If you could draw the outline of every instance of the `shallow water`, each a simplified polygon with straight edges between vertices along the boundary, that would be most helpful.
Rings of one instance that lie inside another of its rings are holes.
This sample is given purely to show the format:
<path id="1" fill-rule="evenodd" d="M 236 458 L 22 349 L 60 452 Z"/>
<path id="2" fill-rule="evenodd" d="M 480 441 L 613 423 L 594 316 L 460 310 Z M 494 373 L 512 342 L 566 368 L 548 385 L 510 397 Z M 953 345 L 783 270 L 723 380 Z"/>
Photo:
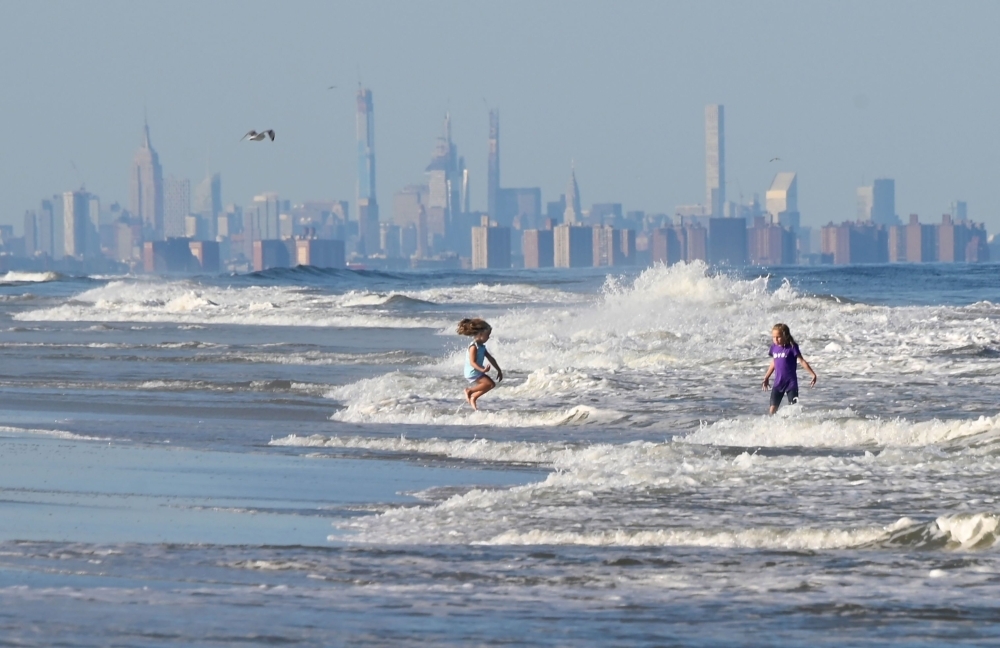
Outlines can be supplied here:
<path id="1" fill-rule="evenodd" d="M 1000 588 L 996 544 L 1000 515 L 994 478 L 1000 459 L 1000 265 L 783 268 L 720 275 L 699 264 L 622 272 L 391 273 L 299 270 L 189 279 L 31 275 L 0 278 L 0 645 L 469 644 L 734 645 L 994 643 Z M 760 391 L 772 323 L 786 321 L 821 379 L 800 401 L 767 418 L 767 394 Z M 489 347 L 504 368 L 505 380 L 472 411 L 461 397 L 463 341 L 453 327 L 464 316 L 485 316 L 495 327 Z"/>

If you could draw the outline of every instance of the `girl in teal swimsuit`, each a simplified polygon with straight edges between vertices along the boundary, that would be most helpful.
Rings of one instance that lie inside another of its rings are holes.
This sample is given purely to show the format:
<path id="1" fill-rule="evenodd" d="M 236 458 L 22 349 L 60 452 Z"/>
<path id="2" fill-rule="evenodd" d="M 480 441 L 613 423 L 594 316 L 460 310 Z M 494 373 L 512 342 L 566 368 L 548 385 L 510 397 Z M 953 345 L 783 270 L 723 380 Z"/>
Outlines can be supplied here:
<path id="1" fill-rule="evenodd" d="M 460 321 L 457 328 L 458 334 L 473 337 L 470 343 L 466 357 L 464 375 L 471 385 L 465 389 L 465 396 L 467 401 L 474 409 L 478 410 L 477 403 L 479 397 L 494 388 L 496 384 L 488 374 L 493 366 L 497 371 L 497 381 L 501 381 L 503 377 L 502 369 L 486 348 L 485 344 L 490 337 L 492 329 L 488 323 L 478 318 L 473 319 L 467 318 Z"/>

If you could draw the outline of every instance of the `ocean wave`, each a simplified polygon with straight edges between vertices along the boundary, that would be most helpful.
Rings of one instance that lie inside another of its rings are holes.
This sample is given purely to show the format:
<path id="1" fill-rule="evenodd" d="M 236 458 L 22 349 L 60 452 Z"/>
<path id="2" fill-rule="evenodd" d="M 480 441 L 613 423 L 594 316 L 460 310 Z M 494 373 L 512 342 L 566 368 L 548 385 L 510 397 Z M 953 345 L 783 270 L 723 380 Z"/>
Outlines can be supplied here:
<path id="1" fill-rule="evenodd" d="M 63 430 L 53 429 L 25 428 L 6 426 L 0 426 L 0 435 L 13 436 L 43 436 L 66 440 L 83 441 L 109 441 L 110 439 L 106 437 L 97 437 L 77 434 Z"/>
<path id="2" fill-rule="evenodd" d="M 0 277 L 0 284 L 11 284 L 40 283 L 58 281 L 63 277 L 59 273 L 51 272 L 35 272 L 9 271 Z"/>
<path id="3" fill-rule="evenodd" d="M 713 423 L 703 423 L 697 431 L 675 438 L 675 442 L 721 446 L 750 447 L 779 447 L 783 446 L 860 448 L 869 447 L 915 447 L 1000 439 L 1000 415 L 973 419 L 911 421 L 901 418 L 885 419 L 859 416 L 850 409 L 838 411 L 806 412 L 798 405 L 781 409 L 776 416 L 762 416 L 721 420 Z"/>

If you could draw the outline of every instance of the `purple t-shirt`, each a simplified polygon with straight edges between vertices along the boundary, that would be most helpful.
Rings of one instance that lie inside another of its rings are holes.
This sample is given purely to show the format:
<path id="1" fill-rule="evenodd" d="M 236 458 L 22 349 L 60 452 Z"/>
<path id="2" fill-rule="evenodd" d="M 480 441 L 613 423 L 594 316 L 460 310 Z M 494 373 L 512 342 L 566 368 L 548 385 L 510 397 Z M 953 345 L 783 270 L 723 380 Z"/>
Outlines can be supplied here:
<path id="1" fill-rule="evenodd" d="M 797 359 L 801 356 L 797 345 L 787 347 L 772 345 L 768 353 L 774 360 L 774 390 L 785 392 L 798 389 L 796 367 Z"/>

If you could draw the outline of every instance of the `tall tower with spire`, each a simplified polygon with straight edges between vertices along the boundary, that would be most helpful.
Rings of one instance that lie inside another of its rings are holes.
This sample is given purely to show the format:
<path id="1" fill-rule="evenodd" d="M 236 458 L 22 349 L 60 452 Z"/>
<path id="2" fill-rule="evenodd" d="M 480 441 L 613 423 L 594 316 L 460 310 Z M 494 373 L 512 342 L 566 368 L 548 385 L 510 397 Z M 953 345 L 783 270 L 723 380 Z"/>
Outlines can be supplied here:
<path id="1" fill-rule="evenodd" d="M 564 224 L 571 225 L 580 225 L 582 220 L 582 215 L 579 189 L 575 173 L 575 163 L 571 167 L 571 177 L 567 186 L 566 195 L 566 207 L 564 213 Z"/>
<path id="2" fill-rule="evenodd" d="M 488 188 L 487 192 L 488 200 L 487 212 L 494 219 L 499 218 L 500 174 L 499 122 L 499 112 L 492 109 L 489 113 L 488 167 L 487 174 Z"/>
<path id="3" fill-rule="evenodd" d="M 359 84 L 357 96 L 357 114 L 358 174 L 357 197 L 358 231 L 359 238 L 356 250 L 360 255 L 378 253 L 380 246 L 379 217 L 376 192 L 373 103 L 371 90 L 363 87 Z"/>
<path id="4" fill-rule="evenodd" d="M 454 244 L 453 238 L 456 233 L 453 226 L 463 207 L 462 193 L 463 179 L 465 175 L 464 159 L 457 154 L 457 147 L 451 139 L 451 127 L 450 114 L 445 114 L 442 136 L 437 138 L 431 161 L 425 169 L 428 187 L 428 198 L 426 207 L 429 242 L 436 252 L 442 246 Z"/>
<path id="5" fill-rule="evenodd" d="M 725 190 L 725 161 L 724 106 L 716 104 L 706 105 L 705 112 L 706 173 L 706 205 L 711 211 L 711 216 L 718 217 L 723 216 L 723 209 L 726 201 Z"/>
<path id="6" fill-rule="evenodd" d="M 144 120 L 144 136 L 142 145 L 135 153 L 131 167 L 130 180 L 130 210 L 133 216 L 139 219 L 155 239 L 163 238 L 163 217 L 164 213 L 162 169 L 156 151 L 152 148 L 148 123 Z"/>

